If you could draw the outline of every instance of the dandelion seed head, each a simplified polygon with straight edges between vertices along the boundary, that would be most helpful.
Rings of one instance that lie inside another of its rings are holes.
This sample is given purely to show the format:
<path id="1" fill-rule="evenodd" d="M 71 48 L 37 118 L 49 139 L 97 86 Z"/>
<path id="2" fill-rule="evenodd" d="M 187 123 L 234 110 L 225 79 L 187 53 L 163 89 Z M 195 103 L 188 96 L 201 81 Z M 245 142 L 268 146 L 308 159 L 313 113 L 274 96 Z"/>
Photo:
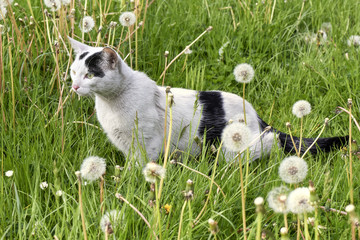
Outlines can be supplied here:
<path id="1" fill-rule="evenodd" d="M 191 48 L 187 47 L 186 46 L 184 53 L 184 54 L 188 55 L 192 53 L 193 51 L 189 49 Z"/>
<path id="2" fill-rule="evenodd" d="M 273 189 L 268 193 L 268 195 L 267 199 L 269 207 L 276 213 L 286 213 L 289 211 L 287 205 L 286 201 L 289 190 L 288 188 L 284 186 L 280 186 Z"/>
<path id="3" fill-rule="evenodd" d="M 80 28 L 82 32 L 86 33 L 91 31 L 94 27 L 95 26 L 95 22 L 93 18 L 90 16 L 85 16 L 82 20 L 80 24 Z"/>
<path id="4" fill-rule="evenodd" d="M 237 82 L 244 83 L 249 83 L 253 78 L 255 74 L 254 70 L 252 66 L 246 63 L 242 63 L 242 64 L 237 65 L 234 69 L 233 73 Z"/>
<path id="5" fill-rule="evenodd" d="M 102 217 L 100 221 L 100 226 L 101 230 L 105 233 L 107 230 L 108 234 L 114 233 L 113 232 L 113 230 L 119 222 L 120 218 L 120 211 L 114 210 L 109 211 L 111 212 L 106 212 Z"/>
<path id="6" fill-rule="evenodd" d="M 292 108 L 292 113 L 298 117 L 299 118 L 301 118 L 307 115 L 311 112 L 311 106 L 309 102 L 304 100 L 300 100 L 296 102 L 295 103 Z"/>
<path id="7" fill-rule="evenodd" d="M 326 43 L 327 39 L 327 33 L 323 30 L 319 30 L 317 34 L 318 42 L 320 45 L 324 45 Z"/>
<path id="8" fill-rule="evenodd" d="M 59 0 L 44 0 L 44 2 L 45 6 L 51 9 L 51 11 L 58 11 L 60 9 L 61 5 L 61 1 Z"/>
<path id="9" fill-rule="evenodd" d="M 291 212 L 295 214 L 301 214 L 306 212 L 310 212 L 314 211 L 314 207 L 310 204 L 310 193 L 309 189 L 305 187 L 301 187 L 294 190 L 288 195 L 287 202 L 288 207 Z"/>
<path id="10" fill-rule="evenodd" d="M 4 6 L 5 7 L 12 4 L 13 2 L 13 0 L 0 0 L 0 6 Z"/>
<path id="11" fill-rule="evenodd" d="M 117 22 L 113 21 L 111 21 L 109 25 L 110 28 L 115 28 L 117 26 Z"/>
<path id="12" fill-rule="evenodd" d="M 212 234 L 214 235 L 218 233 L 219 231 L 218 222 L 214 220 L 211 217 L 208 221 L 208 222 L 210 229 L 209 229 L 211 233 Z"/>
<path id="13" fill-rule="evenodd" d="M 328 35 L 329 34 L 332 32 L 332 24 L 329 22 L 324 22 L 323 24 L 322 22 L 321 29 L 321 30 L 325 31 Z"/>
<path id="14" fill-rule="evenodd" d="M 71 2 L 71 0 L 61 0 L 62 5 L 66 6 L 70 4 Z"/>
<path id="15" fill-rule="evenodd" d="M 352 204 L 350 204 L 345 207 L 345 211 L 348 213 L 351 213 L 355 211 L 355 206 Z"/>
<path id="16" fill-rule="evenodd" d="M 166 169 L 159 165 L 154 162 L 149 162 L 145 167 L 143 170 L 143 174 L 147 182 L 154 183 L 159 179 L 165 178 L 166 173 Z"/>
<path id="17" fill-rule="evenodd" d="M 280 230 L 280 234 L 283 235 L 287 235 L 288 233 L 288 229 L 286 227 L 282 227 Z"/>
<path id="18" fill-rule="evenodd" d="M 14 171 L 13 170 L 9 170 L 5 172 L 5 176 L 8 177 L 12 177 L 14 173 Z"/>
<path id="19" fill-rule="evenodd" d="M 231 41 L 228 41 L 226 42 L 220 47 L 218 51 L 219 57 L 218 61 L 221 61 L 223 58 L 224 50 L 228 45 L 230 42 Z"/>
<path id="20" fill-rule="evenodd" d="M 240 123 L 245 124 L 245 121 L 244 114 L 236 114 L 236 115 L 232 117 L 229 121 L 229 122 L 232 121 L 231 123 L 235 121 L 235 122 L 239 122 Z"/>
<path id="21" fill-rule="evenodd" d="M 285 158 L 281 163 L 279 169 L 279 175 L 282 180 L 283 181 L 287 183 L 292 184 L 302 182 L 305 178 L 307 174 L 308 168 L 308 166 L 305 160 L 296 156 L 292 156 Z"/>
<path id="22" fill-rule="evenodd" d="M 211 217 L 209 220 L 208 218 L 208 222 L 210 226 L 211 225 L 215 223 L 215 219 L 214 221 Z"/>
<path id="23" fill-rule="evenodd" d="M 84 160 L 80 168 L 81 177 L 86 180 L 90 181 L 90 182 L 98 179 L 104 175 L 106 170 L 106 163 L 104 158 L 102 158 L 95 156 L 90 156 Z"/>
<path id="24" fill-rule="evenodd" d="M 347 45 L 350 47 L 352 46 L 356 47 L 359 47 L 360 45 L 360 36 L 356 35 L 352 35 L 352 37 L 351 35 L 347 41 Z"/>
<path id="25" fill-rule="evenodd" d="M 237 122 L 233 122 L 225 127 L 222 134 L 222 138 L 225 149 L 226 148 L 230 151 L 235 152 L 239 152 L 244 150 L 247 146 L 250 141 L 251 132 L 249 128 L 244 124 Z"/>
<path id="26" fill-rule="evenodd" d="M 265 204 L 264 203 L 264 199 L 261 197 L 257 197 L 256 199 L 255 197 L 254 204 L 257 206 Z"/>
<path id="27" fill-rule="evenodd" d="M 40 183 L 40 187 L 43 191 L 44 190 L 48 187 L 48 183 L 45 181 L 46 182 L 42 182 Z"/>
<path id="28" fill-rule="evenodd" d="M 2 19 L 5 18 L 7 13 L 7 8 L 4 6 L 0 6 L 0 20 L 4 20 Z"/>
<path id="29" fill-rule="evenodd" d="M 119 21 L 122 26 L 130 27 L 130 26 L 134 25 L 136 21 L 136 17 L 134 13 L 132 12 L 125 12 L 121 14 L 119 18 Z"/>
<path id="30" fill-rule="evenodd" d="M 63 195 L 63 191 L 61 190 L 57 190 L 59 191 L 56 191 L 55 195 L 59 197 L 61 197 Z"/>
<path id="31" fill-rule="evenodd" d="M 0 35 L 4 34 L 6 32 L 6 27 L 3 25 L 0 24 Z M 0 17 L 1 18 L 1 17 Z M 1 19 L 0 20 L 1 20 Z"/>
<path id="32" fill-rule="evenodd" d="M 317 35 L 314 33 L 306 33 L 304 37 L 304 39 L 305 43 L 309 44 L 313 44 L 317 42 Z"/>

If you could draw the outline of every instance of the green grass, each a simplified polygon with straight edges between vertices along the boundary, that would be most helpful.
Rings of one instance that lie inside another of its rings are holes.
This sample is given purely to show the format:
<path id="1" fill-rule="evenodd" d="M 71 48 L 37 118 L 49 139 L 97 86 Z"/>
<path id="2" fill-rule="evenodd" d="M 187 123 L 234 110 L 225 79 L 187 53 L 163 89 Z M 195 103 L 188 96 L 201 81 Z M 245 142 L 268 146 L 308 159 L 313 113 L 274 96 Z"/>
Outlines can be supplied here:
<path id="1" fill-rule="evenodd" d="M 131 166 L 132 156 L 124 157 L 109 141 L 101 130 L 94 114 L 94 101 L 89 98 L 79 98 L 71 92 L 71 79 L 63 73 L 68 71 L 69 58 L 66 49 L 71 50 L 65 36 L 70 34 L 69 6 L 50 16 L 47 28 L 43 2 L 19 0 L 18 5 L 12 4 L 13 18 L 9 7 L 5 19 L 0 21 L 6 30 L 1 36 L 1 53 L 0 127 L 1 135 L 0 152 L 2 171 L 1 184 L 0 239 L 51 239 L 55 235 L 60 239 L 79 239 L 83 238 L 78 198 L 76 173 L 85 157 L 96 154 L 107 159 L 107 171 L 105 177 L 105 210 L 120 210 L 123 215 L 110 239 L 154 239 L 152 233 L 137 214 L 127 205 L 115 198 L 115 193 L 120 193 L 144 215 L 159 235 L 154 209 L 148 205 L 150 189 L 138 167 Z M 349 36 L 359 34 L 360 25 L 359 4 L 357 0 L 333 1 L 306 1 L 302 12 L 302 1 L 290 0 L 276 2 L 272 23 L 268 23 L 274 1 L 255 2 L 241 1 L 244 8 L 235 0 L 214 1 L 202 0 L 156 0 L 148 7 L 144 29 L 138 29 L 138 70 L 145 72 L 158 83 L 165 64 L 164 52 L 169 51 L 168 63 L 210 25 L 214 28 L 191 47 L 193 53 L 187 56 L 186 69 L 182 71 L 186 56 L 181 56 L 167 71 L 165 85 L 203 90 L 220 90 L 242 94 L 242 86 L 235 82 L 232 72 L 237 63 L 250 63 L 255 69 L 255 80 L 246 86 L 246 99 L 253 104 L 261 118 L 277 129 L 286 132 L 285 122 L 292 122 L 294 136 L 299 134 L 300 122 L 290 111 L 296 100 L 306 99 L 312 104 L 312 113 L 304 119 L 304 137 L 317 137 L 325 117 L 334 118 L 336 106 L 346 107 L 348 97 L 353 99 L 353 115 L 359 120 L 359 72 L 360 58 L 358 49 L 346 45 Z M 160 205 L 171 204 L 172 208 L 170 216 L 161 210 L 161 239 L 177 239 L 181 209 L 184 202 L 182 194 L 188 179 L 194 180 L 194 198 L 184 212 L 181 235 L 182 239 L 211 239 L 208 223 L 210 217 L 219 223 L 218 239 L 242 239 L 241 197 L 239 168 L 237 164 L 225 171 L 228 165 L 221 157 L 215 175 L 215 180 L 225 192 L 226 199 L 213 188 L 208 205 L 198 224 L 192 227 L 192 222 L 203 206 L 210 184 L 209 180 L 180 166 L 168 165 Z M 348 177 L 348 159 L 341 158 L 341 152 L 336 150 L 330 153 L 304 157 L 309 165 L 309 173 L 302 186 L 308 186 L 307 180 L 313 180 L 321 200 L 320 205 L 342 210 L 350 203 Z M 265 197 L 271 189 L 282 184 L 278 174 L 278 165 L 286 155 L 275 148 L 269 157 L 252 163 L 247 187 L 246 202 L 247 225 L 254 240 L 256 227 L 254 199 L 259 196 Z M 83 185 L 83 195 L 88 239 L 105 239 L 99 223 L 102 216 L 99 203 L 99 183 Z M 320 210 L 319 224 L 327 228 L 321 231 L 321 239 L 351 239 L 349 218 L 337 213 Z M 107 42 L 108 24 L 117 20 L 121 12 L 134 9 L 128 1 L 111 1 L 110 11 L 104 18 L 100 46 Z M 317 32 L 323 22 L 331 22 L 333 27 L 324 46 L 311 45 L 304 43 L 304 33 Z M 348 114 L 342 113 L 333 119 L 322 136 L 348 135 Z M 196 159 L 186 156 L 182 159 L 184 164 L 207 175 L 213 167 L 212 158 L 205 154 Z M 283 224 L 283 216 L 277 215 L 268 209 L 263 219 L 263 228 L 273 232 L 276 239 L 280 239 L 279 231 Z M 96 41 L 100 11 L 97 2 L 89 1 L 87 12 L 96 18 L 96 29 L 85 35 L 85 41 Z M 354 193 L 355 205 L 359 204 L 359 180 L 360 162 L 354 156 Z M 75 2 L 75 34 L 81 37 L 79 22 L 83 13 L 84 0 Z M 115 165 L 124 166 L 118 185 L 113 179 Z M 295 218 L 289 214 L 291 238 L 296 236 Z M 117 25 L 114 46 L 118 46 L 123 26 Z M 127 40 L 118 50 L 125 56 L 129 49 Z M 218 51 L 225 42 L 229 42 L 220 61 Z M 49 187 L 42 191 L 39 186 L 42 181 L 49 182 Z M 143 18 L 145 1 L 141 0 L 140 22 Z M 358 140 L 359 130 L 353 125 L 353 137 Z M 61 88 L 63 100 L 68 97 L 64 105 L 59 108 Z M 15 175 L 9 178 L 3 174 L 10 169 Z M 60 189 L 65 193 L 60 197 L 55 196 L 55 192 Z M 60 40 L 56 29 L 59 29 L 66 45 Z M 234 12 L 235 30 L 230 10 Z M 349 54 L 349 60 L 345 60 L 345 53 Z M 134 37 L 131 46 L 136 47 Z M 123 40 L 128 30 L 124 29 Z M 310 234 L 315 235 L 310 225 Z M 31 15 L 34 23 L 30 24 Z M 251 11 L 245 10 L 247 5 Z"/>

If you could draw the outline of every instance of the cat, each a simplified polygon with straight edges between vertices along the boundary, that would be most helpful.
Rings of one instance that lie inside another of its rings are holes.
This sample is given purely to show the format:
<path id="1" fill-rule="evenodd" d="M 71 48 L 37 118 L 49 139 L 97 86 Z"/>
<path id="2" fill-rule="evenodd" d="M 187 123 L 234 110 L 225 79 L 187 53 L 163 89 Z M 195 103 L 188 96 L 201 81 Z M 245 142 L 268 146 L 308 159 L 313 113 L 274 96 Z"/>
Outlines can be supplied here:
<path id="1" fill-rule="evenodd" d="M 148 160 L 157 160 L 163 148 L 164 130 L 164 120 L 166 104 L 166 96 L 165 87 L 159 86 L 144 73 L 131 69 L 114 50 L 108 47 L 92 47 L 68 37 L 75 52 L 76 56 L 71 66 L 72 89 L 80 96 L 95 96 L 95 107 L 98 120 L 111 142 L 124 154 L 129 154 L 134 143 L 135 155 L 140 164 L 144 164 Z M 189 150 L 191 155 L 199 155 L 201 147 L 193 140 L 195 136 L 204 137 L 209 144 L 219 141 L 221 135 L 229 120 L 243 115 L 243 99 L 235 94 L 219 91 L 199 91 L 177 88 L 171 88 L 175 103 L 172 108 L 173 116 L 171 146 L 185 152 Z M 262 131 L 269 126 L 258 115 L 253 107 L 249 102 L 245 101 L 247 125 L 251 132 L 251 139 L 259 139 L 250 148 L 251 159 L 254 160 L 269 154 L 274 145 L 284 148 L 285 152 L 294 152 L 294 146 L 288 135 L 275 129 L 266 132 L 261 138 L 257 138 Z M 347 137 L 319 138 L 309 152 L 317 153 L 319 149 L 329 151 L 332 146 L 339 147 L 347 142 Z M 303 138 L 304 145 L 309 147 L 314 140 L 310 138 Z M 137 125 L 138 140 L 133 143 L 134 129 Z M 295 145 L 299 146 L 299 138 L 294 137 Z M 305 152 L 305 146 L 300 151 Z"/>

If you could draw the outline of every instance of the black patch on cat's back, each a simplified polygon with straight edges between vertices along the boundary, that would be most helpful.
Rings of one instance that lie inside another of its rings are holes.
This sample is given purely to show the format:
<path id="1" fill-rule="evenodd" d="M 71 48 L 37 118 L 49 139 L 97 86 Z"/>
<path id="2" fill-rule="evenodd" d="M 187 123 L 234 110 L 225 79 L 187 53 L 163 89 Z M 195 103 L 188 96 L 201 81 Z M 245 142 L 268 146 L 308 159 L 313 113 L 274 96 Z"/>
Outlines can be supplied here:
<path id="1" fill-rule="evenodd" d="M 90 73 L 94 74 L 94 76 L 99 77 L 101 78 L 105 76 L 105 74 L 101 67 L 103 61 L 102 52 L 98 52 L 91 55 L 85 60 L 85 64 L 88 68 Z"/>
<path id="2" fill-rule="evenodd" d="M 83 53 L 79 56 L 79 60 L 81 60 L 90 52 L 85 52 Z"/>
<path id="3" fill-rule="evenodd" d="M 199 91 L 199 101 L 202 107 L 202 115 L 199 128 L 199 134 L 202 136 L 206 135 L 206 142 L 211 144 L 215 142 L 220 140 L 222 132 L 226 125 L 225 115 L 225 111 L 223 105 L 223 98 L 221 92 L 215 91 Z"/>

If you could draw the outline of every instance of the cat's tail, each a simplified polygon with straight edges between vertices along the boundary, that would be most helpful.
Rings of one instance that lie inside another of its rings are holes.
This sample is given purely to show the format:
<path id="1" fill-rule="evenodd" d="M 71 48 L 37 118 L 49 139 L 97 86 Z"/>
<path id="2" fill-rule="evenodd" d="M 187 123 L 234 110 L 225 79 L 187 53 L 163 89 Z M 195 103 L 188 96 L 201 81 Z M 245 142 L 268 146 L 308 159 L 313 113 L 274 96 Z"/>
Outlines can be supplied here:
<path id="1" fill-rule="evenodd" d="M 338 137 L 319 138 L 314 145 L 315 138 L 302 138 L 301 151 L 300 151 L 302 155 L 311 145 L 309 152 L 316 155 L 319 151 L 328 152 L 334 148 L 340 148 L 348 143 L 348 136 L 342 136 Z M 280 147 L 282 147 L 286 153 L 296 153 L 294 146 L 294 142 L 297 150 L 299 148 L 300 142 L 300 138 L 293 136 L 293 142 L 289 134 L 287 134 L 272 128 L 271 131 L 276 134 L 279 142 Z M 269 125 L 260 118 L 259 119 L 259 124 L 263 131 Z"/>

